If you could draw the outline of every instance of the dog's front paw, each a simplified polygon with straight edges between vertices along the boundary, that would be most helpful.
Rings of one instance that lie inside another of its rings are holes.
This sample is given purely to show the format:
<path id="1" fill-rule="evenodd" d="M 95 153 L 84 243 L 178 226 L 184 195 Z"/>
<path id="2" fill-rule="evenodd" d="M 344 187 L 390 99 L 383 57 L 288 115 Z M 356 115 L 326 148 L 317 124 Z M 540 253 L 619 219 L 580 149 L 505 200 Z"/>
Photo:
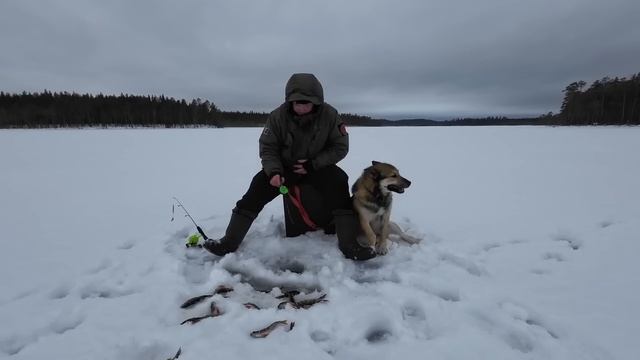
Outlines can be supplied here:
<path id="1" fill-rule="evenodd" d="M 386 241 L 384 242 L 380 242 L 376 244 L 375 250 L 378 255 L 386 255 L 388 252 L 388 245 Z"/>
<path id="2" fill-rule="evenodd" d="M 359 236 L 356 238 L 358 244 L 363 247 L 368 247 L 373 248 L 373 245 L 366 236 Z"/>

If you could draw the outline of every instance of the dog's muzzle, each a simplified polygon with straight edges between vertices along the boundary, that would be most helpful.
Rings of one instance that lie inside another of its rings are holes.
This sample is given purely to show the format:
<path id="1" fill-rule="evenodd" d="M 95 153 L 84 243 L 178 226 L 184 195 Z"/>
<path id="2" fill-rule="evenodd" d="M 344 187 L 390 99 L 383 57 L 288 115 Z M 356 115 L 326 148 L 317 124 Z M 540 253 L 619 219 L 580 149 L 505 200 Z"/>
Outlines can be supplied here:
<path id="1" fill-rule="evenodd" d="M 410 186 L 412 182 L 404 178 L 401 178 L 401 180 L 400 184 L 391 184 L 387 185 L 387 189 L 394 192 L 399 193 L 404 193 L 404 190 Z"/>

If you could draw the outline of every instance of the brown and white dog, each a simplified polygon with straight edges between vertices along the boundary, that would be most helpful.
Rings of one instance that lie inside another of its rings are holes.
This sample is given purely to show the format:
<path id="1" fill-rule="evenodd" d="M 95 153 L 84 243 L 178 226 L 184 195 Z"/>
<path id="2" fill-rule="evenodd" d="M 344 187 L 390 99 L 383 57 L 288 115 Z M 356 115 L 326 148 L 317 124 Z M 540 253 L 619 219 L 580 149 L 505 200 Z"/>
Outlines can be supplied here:
<path id="1" fill-rule="evenodd" d="M 388 242 L 390 233 L 396 234 L 403 240 L 412 244 L 419 242 L 419 240 L 403 232 L 401 228 L 390 220 L 392 205 L 392 192 L 401 193 L 411 185 L 411 181 L 401 176 L 397 168 L 391 164 L 372 161 L 372 165 L 364 170 L 362 174 L 356 181 L 352 187 L 354 210 L 358 217 L 363 234 L 357 237 L 358 242 L 361 246 L 374 248 L 377 254 L 386 254 L 388 250 Z"/>

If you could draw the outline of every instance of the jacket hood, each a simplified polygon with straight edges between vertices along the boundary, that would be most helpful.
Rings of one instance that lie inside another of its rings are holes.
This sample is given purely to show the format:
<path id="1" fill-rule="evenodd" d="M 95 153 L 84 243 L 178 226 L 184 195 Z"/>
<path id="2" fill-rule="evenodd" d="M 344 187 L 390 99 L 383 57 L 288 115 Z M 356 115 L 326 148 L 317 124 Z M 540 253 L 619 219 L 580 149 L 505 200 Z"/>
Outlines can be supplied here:
<path id="1" fill-rule="evenodd" d="M 303 100 L 309 101 L 316 105 L 320 105 L 324 103 L 323 89 L 321 84 L 317 78 L 313 74 L 307 73 L 296 73 L 291 76 L 286 85 L 285 92 L 285 98 L 286 102 L 290 102 L 294 101 Z"/>

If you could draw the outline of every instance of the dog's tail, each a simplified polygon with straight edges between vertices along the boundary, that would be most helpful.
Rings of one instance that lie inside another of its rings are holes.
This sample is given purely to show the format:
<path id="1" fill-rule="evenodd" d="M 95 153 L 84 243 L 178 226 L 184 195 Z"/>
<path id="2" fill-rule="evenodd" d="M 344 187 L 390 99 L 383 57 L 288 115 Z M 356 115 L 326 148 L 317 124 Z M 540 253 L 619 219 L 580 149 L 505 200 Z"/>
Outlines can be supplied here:
<path id="1" fill-rule="evenodd" d="M 390 234 L 394 234 L 404 241 L 410 244 L 415 244 L 419 243 L 422 239 L 414 237 L 404 232 L 400 226 L 394 222 L 390 221 L 389 224 L 389 230 Z"/>

